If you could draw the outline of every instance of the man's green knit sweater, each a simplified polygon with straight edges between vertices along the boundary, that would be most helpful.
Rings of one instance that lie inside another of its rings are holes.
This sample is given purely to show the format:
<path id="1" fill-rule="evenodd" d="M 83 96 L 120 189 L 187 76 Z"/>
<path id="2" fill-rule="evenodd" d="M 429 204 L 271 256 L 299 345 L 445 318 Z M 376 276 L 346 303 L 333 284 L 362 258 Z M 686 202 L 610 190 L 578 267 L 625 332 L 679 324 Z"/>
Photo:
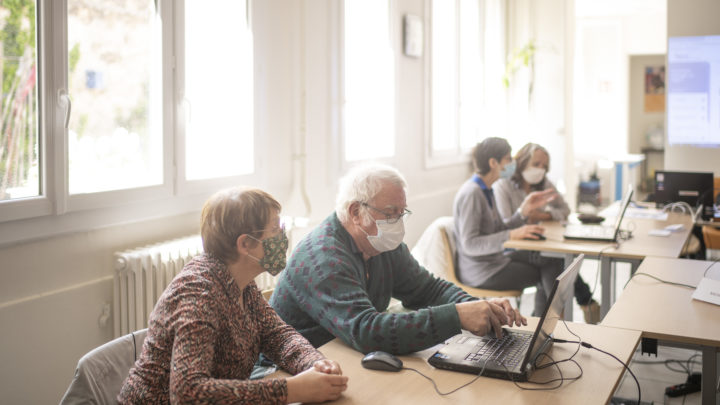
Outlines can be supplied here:
<path id="1" fill-rule="evenodd" d="M 476 299 L 447 281 L 437 278 L 416 262 L 403 242 L 394 250 L 382 253 L 365 261 L 352 238 L 333 213 L 298 244 L 279 279 L 270 303 L 284 321 L 293 326 L 317 348 L 336 337 L 363 353 L 378 350 L 399 354 L 417 351 L 439 343 L 460 332 L 460 323 L 454 303 Z M 391 297 L 401 300 L 404 307 L 415 310 L 407 313 L 386 313 Z"/>

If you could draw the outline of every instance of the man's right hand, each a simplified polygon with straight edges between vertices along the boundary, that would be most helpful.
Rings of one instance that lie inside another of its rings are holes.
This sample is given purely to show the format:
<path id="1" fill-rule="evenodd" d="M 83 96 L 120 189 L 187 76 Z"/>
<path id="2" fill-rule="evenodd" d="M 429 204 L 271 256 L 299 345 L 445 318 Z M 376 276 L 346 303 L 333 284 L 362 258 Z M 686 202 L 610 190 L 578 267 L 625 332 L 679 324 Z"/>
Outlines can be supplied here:
<path id="1" fill-rule="evenodd" d="M 502 325 L 510 325 L 512 321 L 507 315 L 502 307 L 489 301 L 470 301 L 456 304 L 456 308 L 460 321 L 462 329 L 467 330 L 477 335 L 484 335 L 489 334 L 493 329 L 498 338 L 502 338 Z"/>
<path id="2" fill-rule="evenodd" d="M 542 226 L 538 225 L 530 224 L 532 225 L 525 225 L 514 229 L 510 231 L 509 235 L 509 239 L 513 240 L 530 239 L 540 239 L 536 234 L 543 235 L 545 230 Z"/>

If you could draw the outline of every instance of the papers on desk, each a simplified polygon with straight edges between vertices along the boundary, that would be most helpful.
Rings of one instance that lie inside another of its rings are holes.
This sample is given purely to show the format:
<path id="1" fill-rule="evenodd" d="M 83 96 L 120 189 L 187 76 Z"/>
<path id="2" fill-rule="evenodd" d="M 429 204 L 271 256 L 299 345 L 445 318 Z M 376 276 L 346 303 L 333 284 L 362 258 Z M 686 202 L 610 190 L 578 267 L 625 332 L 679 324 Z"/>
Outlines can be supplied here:
<path id="1" fill-rule="evenodd" d="M 634 218 L 646 219 L 650 219 L 664 221 L 668 219 L 668 212 L 662 212 L 661 210 L 645 208 L 646 209 L 636 208 L 628 208 L 627 212 L 625 213 L 625 217 Z"/>
<path id="2" fill-rule="evenodd" d="M 708 302 L 716 305 L 720 305 L 720 280 L 716 280 L 705 277 L 701 279 L 701 280 L 691 298 L 698 300 Z"/>
<path id="3" fill-rule="evenodd" d="M 648 234 L 651 236 L 661 236 L 665 237 L 669 236 L 672 232 L 682 231 L 685 227 L 681 224 L 672 224 L 667 226 L 663 229 L 654 229 L 650 230 Z"/>
<path id="4" fill-rule="evenodd" d="M 648 219 L 664 221 L 668 220 L 668 213 L 658 209 L 652 208 L 646 208 L 628 207 L 624 215 L 625 218 L 631 218 Z M 614 204 L 602 211 L 602 214 L 607 217 L 616 217 L 619 213 L 619 205 Z"/>

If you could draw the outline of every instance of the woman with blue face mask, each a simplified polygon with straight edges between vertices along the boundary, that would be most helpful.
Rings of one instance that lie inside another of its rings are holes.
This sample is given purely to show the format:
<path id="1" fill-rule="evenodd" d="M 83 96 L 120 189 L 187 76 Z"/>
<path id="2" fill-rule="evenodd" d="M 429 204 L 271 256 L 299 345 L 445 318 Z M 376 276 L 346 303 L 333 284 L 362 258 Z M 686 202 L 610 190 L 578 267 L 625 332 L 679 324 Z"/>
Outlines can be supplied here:
<path id="1" fill-rule="evenodd" d="M 264 299 L 253 280 L 257 276 L 266 271 L 274 275 L 285 268 L 288 240 L 279 218 L 280 205 L 272 196 L 258 189 L 236 187 L 215 193 L 203 206 L 201 229 L 204 252 L 191 260 L 168 286 L 150 315 L 147 335 L 139 358 L 131 370 L 118 397 L 120 404 L 163 403 L 231 403 L 254 404 L 316 402 L 338 399 L 347 386 L 347 379 L 336 362 L 327 359 L 301 335 L 283 321 Z M 287 378 L 248 379 L 260 352 L 293 375 Z"/>
<path id="2" fill-rule="evenodd" d="M 509 178 L 503 178 L 495 182 L 492 187 L 498 211 L 505 222 L 511 221 L 514 214 L 529 194 L 535 191 L 556 190 L 554 186 L 548 179 L 546 175 L 550 167 L 550 156 L 548 151 L 540 145 L 533 143 L 527 143 L 515 154 L 514 161 L 516 165 L 515 170 Z M 551 202 L 537 210 L 529 213 L 526 223 L 535 223 L 552 220 L 559 221 L 566 220 L 571 210 L 559 193 Z M 599 322 L 600 306 L 593 298 L 589 287 L 579 275 L 575 282 L 574 290 L 576 299 L 582 310 L 587 323 L 595 323 Z M 536 253 L 536 263 L 555 259 L 540 256 Z"/>
<path id="3" fill-rule="evenodd" d="M 563 270 L 563 261 L 552 262 L 539 261 L 537 256 L 525 251 L 506 251 L 503 246 L 504 242 L 510 239 L 539 239 L 545 229 L 535 224 L 525 224 L 528 216 L 546 205 L 557 196 L 553 189 L 529 193 L 511 217 L 505 222 L 499 213 L 492 187 L 497 180 L 510 178 L 515 172 L 516 164 L 511 155 L 511 147 L 504 138 L 490 137 L 477 144 L 473 150 L 472 155 L 475 172 L 461 187 L 453 200 L 454 230 L 457 243 L 458 265 L 458 276 L 461 282 L 474 287 L 495 290 L 523 289 L 533 285 L 537 287 L 533 315 L 538 316 L 544 311 L 554 280 Z"/>

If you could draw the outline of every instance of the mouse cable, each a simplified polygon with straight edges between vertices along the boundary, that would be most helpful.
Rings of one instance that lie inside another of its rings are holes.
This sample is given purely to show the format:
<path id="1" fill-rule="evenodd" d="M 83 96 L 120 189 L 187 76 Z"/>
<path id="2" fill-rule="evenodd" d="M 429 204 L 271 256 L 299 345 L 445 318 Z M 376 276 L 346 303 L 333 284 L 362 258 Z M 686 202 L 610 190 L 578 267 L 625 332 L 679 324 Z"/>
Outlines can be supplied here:
<path id="1" fill-rule="evenodd" d="M 635 381 L 638 389 L 638 404 L 642 403 L 641 402 L 641 390 L 638 379 L 632 371 L 627 365 L 627 364 L 611 353 L 608 352 L 593 346 L 590 343 L 581 341 L 571 341 L 560 339 L 553 338 L 554 343 L 565 343 L 576 344 L 578 343 L 584 347 L 596 350 L 609 356 L 613 358 L 622 364 L 624 368 L 628 371 Z"/>
<path id="2" fill-rule="evenodd" d="M 715 260 L 704 270 L 703 277 L 706 277 L 709 270 L 714 265 L 720 261 L 720 258 L 719 258 Z"/>
<path id="3" fill-rule="evenodd" d="M 633 237 L 633 233 L 637 228 L 637 226 L 635 222 L 631 220 L 630 220 L 625 223 L 625 229 L 620 229 L 618 233 L 618 238 L 624 241 L 631 239 Z"/>
<path id="4" fill-rule="evenodd" d="M 662 283 L 672 285 L 679 286 L 691 289 L 695 289 L 698 287 L 692 285 L 674 282 L 664 280 L 650 274 L 642 272 L 637 272 L 631 276 L 628 280 L 623 287 L 623 289 L 625 288 L 632 278 L 633 278 L 640 275 L 649 277 L 661 282 Z"/>
<path id="5" fill-rule="evenodd" d="M 608 249 L 613 248 L 617 249 L 619 247 L 619 243 L 615 242 L 617 243 L 610 244 L 602 248 L 598 253 L 597 262 L 598 262 L 595 280 L 590 295 L 589 301 L 583 305 L 589 305 L 592 301 L 594 295 L 597 288 L 599 279 L 601 272 L 602 256 L 604 252 Z"/>
<path id="6" fill-rule="evenodd" d="M 431 382 L 435 390 L 438 394 L 442 396 L 449 395 L 473 383 L 479 379 L 482 375 L 485 369 L 486 363 L 485 363 L 480 371 L 473 379 L 466 383 L 448 392 L 442 393 L 438 388 L 435 381 L 430 377 L 424 374 L 418 370 L 413 368 L 407 367 L 403 367 L 403 369 L 414 371 L 423 377 Z"/>

